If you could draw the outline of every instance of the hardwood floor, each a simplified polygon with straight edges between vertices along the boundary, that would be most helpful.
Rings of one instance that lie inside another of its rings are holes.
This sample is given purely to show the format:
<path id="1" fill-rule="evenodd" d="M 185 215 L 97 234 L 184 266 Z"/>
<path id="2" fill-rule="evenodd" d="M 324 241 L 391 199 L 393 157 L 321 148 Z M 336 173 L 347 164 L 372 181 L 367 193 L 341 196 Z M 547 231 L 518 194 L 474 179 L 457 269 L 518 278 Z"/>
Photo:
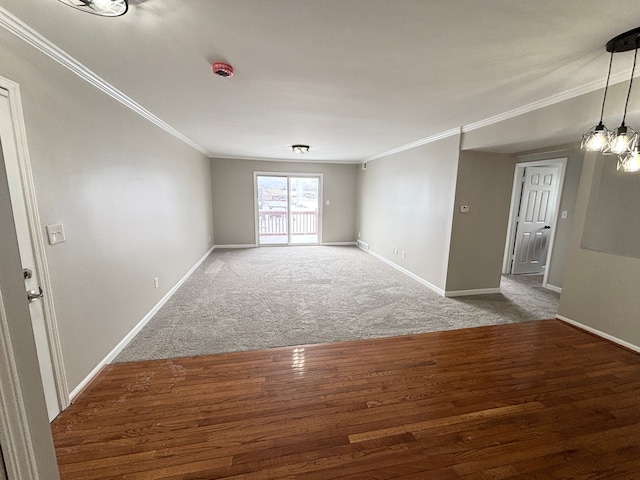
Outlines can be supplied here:
<path id="1" fill-rule="evenodd" d="M 625 479 L 640 478 L 640 356 L 554 319 L 410 336 L 126 364 L 110 365 L 70 408 L 52 423 L 62 479 L 359 479 L 543 479 L 552 478 Z"/>

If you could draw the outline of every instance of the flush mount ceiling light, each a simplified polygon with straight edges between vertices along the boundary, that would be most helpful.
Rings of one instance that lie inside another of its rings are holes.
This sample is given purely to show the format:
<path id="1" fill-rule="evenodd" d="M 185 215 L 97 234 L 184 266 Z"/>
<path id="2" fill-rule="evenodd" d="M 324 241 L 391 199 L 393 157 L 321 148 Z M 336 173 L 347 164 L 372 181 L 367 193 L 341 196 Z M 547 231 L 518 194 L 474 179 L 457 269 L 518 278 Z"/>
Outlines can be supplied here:
<path id="1" fill-rule="evenodd" d="M 611 53 L 599 124 L 583 134 L 581 149 L 589 151 L 598 151 L 605 155 L 618 154 L 618 170 L 624 172 L 634 172 L 640 170 L 638 155 L 638 134 L 632 129 L 625 125 L 627 111 L 637 60 L 637 56 L 640 45 L 640 27 L 614 37 L 606 45 L 606 51 Z M 626 100 L 621 124 L 615 131 L 609 131 L 603 124 L 604 107 L 610 78 L 611 68 L 614 53 L 624 52 L 634 50 L 634 57 Z"/>
<path id="2" fill-rule="evenodd" d="M 292 145 L 292 151 L 297 154 L 307 154 L 310 148 L 309 145 L 303 145 L 300 144 L 296 145 Z"/>
<path id="3" fill-rule="evenodd" d="M 123 15 L 128 11 L 128 4 L 127 0 L 58 0 L 62 3 L 82 11 L 96 15 L 110 17 L 115 17 Z"/>

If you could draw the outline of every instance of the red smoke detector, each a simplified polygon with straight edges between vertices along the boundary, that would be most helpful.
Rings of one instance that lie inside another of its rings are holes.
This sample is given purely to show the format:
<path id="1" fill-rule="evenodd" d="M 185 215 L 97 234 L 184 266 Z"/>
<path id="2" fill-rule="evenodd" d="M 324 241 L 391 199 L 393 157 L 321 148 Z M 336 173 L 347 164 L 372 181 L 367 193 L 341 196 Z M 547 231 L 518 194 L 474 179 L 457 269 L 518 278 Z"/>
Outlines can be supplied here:
<path id="1" fill-rule="evenodd" d="M 234 71 L 232 66 L 228 64 L 224 63 L 213 63 L 212 67 L 213 73 L 219 76 L 226 78 L 233 76 Z"/>

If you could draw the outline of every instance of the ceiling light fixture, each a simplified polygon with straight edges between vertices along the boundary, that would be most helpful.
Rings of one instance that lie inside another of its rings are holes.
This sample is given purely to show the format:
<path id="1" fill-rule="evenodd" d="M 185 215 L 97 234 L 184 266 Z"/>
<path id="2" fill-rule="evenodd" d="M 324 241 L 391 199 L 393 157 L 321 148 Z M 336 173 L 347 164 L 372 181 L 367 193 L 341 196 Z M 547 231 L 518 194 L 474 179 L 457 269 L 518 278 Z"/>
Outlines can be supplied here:
<path id="1" fill-rule="evenodd" d="M 587 131 L 583 136 L 581 147 L 583 150 L 592 151 L 602 151 L 606 144 L 609 135 L 609 131 L 603 123 L 604 110 L 610 78 L 613 56 L 614 51 L 611 51 L 609 66 L 603 98 L 600 119 L 598 125 Z"/>
<path id="2" fill-rule="evenodd" d="M 96 15 L 110 17 L 115 17 L 123 15 L 128 11 L 128 0 L 58 0 L 62 3 L 82 11 Z"/>
<path id="3" fill-rule="evenodd" d="M 638 170 L 629 170 L 623 166 L 628 162 L 633 164 L 632 157 L 637 163 L 638 141 L 638 134 L 632 129 L 625 125 L 627 111 L 637 60 L 637 55 L 640 44 L 640 27 L 614 37 L 606 45 L 606 51 L 611 53 L 599 124 L 586 132 L 583 136 L 581 148 L 588 151 L 599 151 L 606 155 L 617 154 L 619 158 L 618 163 L 618 170 L 628 172 Z M 610 77 L 613 53 L 634 50 L 634 59 L 621 125 L 614 131 L 608 131 L 603 122 L 604 109 Z"/>
<path id="4" fill-rule="evenodd" d="M 292 145 L 292 151 L 297 154 L 304 154 L 308 153 L 310 148 L 309 145 L 306 145 L 298 144 L 296 145 Z"/>
<path id="5" fill-rule="evenodd" d="M 627 173 L 636 172 L 640 171 L 640 153 L 639 148 L 637 144 L 632 153 L 620 156 L 618 161 L 617 170 L 623 172 Z"/>
<path id="6" fill-rule="evenodd" d="M 604 154 L 614 153 L 612 154 L 624 155 L 631 154 L 636 146 L 638 141 L 638 134 L 634 131 L 626 126 L 625 122 L 629 99 L 632 87 L 633 81 L 637 58 L 638 44 L 640 37 L 636 37 L 635 44 L 634 58 L 632 70 L 621 125 L 616 129 L 614 133 L 610 135 L 610 140 L 603 151 Z"/>

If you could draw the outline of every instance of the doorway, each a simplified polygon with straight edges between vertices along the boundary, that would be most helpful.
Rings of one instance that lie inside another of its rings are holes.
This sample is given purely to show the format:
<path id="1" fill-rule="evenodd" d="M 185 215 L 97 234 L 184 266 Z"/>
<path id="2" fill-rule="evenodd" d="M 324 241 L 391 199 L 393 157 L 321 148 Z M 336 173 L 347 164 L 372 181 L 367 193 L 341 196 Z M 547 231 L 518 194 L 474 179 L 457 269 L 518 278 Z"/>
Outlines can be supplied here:
<path id="1" fill-rule="evenodd" d="M 322 174 L 309 174 L 254 173 L 255 197 L 256 242 L 258 246 L 274 245 L 316 245 L 321 243 L 321 210 Z"/>
<path id="2" fill-rule="evenodd" d="M 29 296 L 29 310 L 37 351 L 38 360 L 45 396 L 49 420 L 53 420 L 61 411 L 69 405 L 69 399 L 58 334 L 43 240 L 43 233 L 40 223 L 24 131 L 24 126 L 19 99 L 18 86 L 0 78 L 0 140 L 7 177 L 25 284 L 25 296 Z"/>
<path id="3" fill-rule="evenodd" d="M 503 274 L 529 274 L 542 276 L 542 286 L 546 288 L 558 216 L 558 211 L 566 166 L 567 158 L 554 159 L 516 164 L 503 268 Z"/>

